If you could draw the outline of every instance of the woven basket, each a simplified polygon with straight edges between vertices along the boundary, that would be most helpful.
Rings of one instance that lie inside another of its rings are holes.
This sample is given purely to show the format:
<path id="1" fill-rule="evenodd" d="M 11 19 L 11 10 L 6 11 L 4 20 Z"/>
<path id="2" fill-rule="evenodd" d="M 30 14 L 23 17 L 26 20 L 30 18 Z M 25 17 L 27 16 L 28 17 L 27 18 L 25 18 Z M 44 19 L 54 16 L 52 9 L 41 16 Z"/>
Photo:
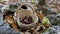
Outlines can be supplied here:
<path id="1" fill-rule="evenodd" d="M 34 12 L 34 9 L 29 4 L 22 4 L 21 6 L 18 7 L 18 9 L 16 10 L 16 18 L 17 18 L 17 22 L 20 28 L 22 28 L 22 29 L 28 29 L 28 28 L 31 28 L 34 27 L 36 25 L 36 23 L 38 23 L 38 17 L 36 16 L 36 13 Z M 31 16 L 34 22 L 30 24 L 22 24 L 19 20 L 20 17 L 22 17 L 22 18 L 26 16 Z M 22 9 L 21 6 L 26 5 L 27 6 L 27 9 Z M 30 7 L 30 8 L 29 7 Z M 30 9 L 30 10 L 29 9 Z"/>

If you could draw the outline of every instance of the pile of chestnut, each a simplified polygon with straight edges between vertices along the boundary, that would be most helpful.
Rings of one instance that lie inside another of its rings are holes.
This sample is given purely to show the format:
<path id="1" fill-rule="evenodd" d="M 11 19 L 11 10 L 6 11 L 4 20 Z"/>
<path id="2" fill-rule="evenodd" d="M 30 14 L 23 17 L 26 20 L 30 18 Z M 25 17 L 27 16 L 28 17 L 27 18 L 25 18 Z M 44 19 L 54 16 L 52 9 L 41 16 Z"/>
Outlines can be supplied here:
<path id="1" fill-rule="evenodd" d="M 20 17 L 19 19 L 21 23 L 26 24 L 30 24 L 34 22 L 31 16 L 28 17 L 26 16 L 23 18 Z"/>

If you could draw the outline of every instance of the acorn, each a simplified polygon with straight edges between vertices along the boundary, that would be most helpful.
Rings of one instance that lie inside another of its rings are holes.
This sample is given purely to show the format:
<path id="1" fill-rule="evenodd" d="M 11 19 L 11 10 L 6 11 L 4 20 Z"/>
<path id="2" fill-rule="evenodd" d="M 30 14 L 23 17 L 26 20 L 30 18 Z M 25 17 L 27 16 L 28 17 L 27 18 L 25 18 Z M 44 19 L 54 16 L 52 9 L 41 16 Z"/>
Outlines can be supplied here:
<path id="1" fill-rule="evenodd" d="M 20 22 L 22 22 L 24 24 L 28 24 L 33 23 L 32 17 L 28 17 L 26 16 L 23 18 L 19 18 Z"/>

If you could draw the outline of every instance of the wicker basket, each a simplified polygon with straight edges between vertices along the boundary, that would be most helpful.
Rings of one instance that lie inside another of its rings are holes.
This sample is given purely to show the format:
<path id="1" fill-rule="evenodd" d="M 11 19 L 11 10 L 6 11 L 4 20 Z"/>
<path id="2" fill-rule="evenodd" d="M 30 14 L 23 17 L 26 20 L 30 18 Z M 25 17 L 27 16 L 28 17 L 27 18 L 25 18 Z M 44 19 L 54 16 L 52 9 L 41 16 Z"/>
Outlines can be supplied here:
<path id="1" fill-rule="evenodd" d="M 19 7 L 20 8 L 16 10 L 16 14 L 17 22 L 20 28 L 25 29 L 31 28 L 35 26 L 36 24 L 37 22 L 38 24 L 38 16 L 37 18 L 36 14 L 33 9 L 29 4 L 23 4 Z M 20 17 L 25 17 L 26 16 L 31 16 L 34 22 L 30 24 L 22 24 L 19 20 Z M 24 5 L 28 6 L 27 7 L 27 9 L 23 9 L 20 7 Z M 30 7 L 32 8 L 29 8 Z M 32 10 L 29 10 L 30 9 Z"/>

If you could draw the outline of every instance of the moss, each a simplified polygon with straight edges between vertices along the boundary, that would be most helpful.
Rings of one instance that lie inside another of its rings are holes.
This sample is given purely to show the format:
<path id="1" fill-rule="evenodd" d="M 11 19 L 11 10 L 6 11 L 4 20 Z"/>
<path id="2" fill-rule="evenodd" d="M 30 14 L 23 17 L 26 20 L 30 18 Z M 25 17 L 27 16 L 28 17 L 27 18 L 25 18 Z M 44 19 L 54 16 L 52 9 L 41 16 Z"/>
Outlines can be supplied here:
<path id="1" fill-rule="evenodd" d="M 10 5 L 9 8 L 13 10 L 14 9 L 18 7 L 17 5 Z"/>
<path id="2" fill-rule="evenodd" d="M 39 0 L 38 4 L 41 5 L 41 6 L 46 4 L 45 1 L 46 0 Z"/>

